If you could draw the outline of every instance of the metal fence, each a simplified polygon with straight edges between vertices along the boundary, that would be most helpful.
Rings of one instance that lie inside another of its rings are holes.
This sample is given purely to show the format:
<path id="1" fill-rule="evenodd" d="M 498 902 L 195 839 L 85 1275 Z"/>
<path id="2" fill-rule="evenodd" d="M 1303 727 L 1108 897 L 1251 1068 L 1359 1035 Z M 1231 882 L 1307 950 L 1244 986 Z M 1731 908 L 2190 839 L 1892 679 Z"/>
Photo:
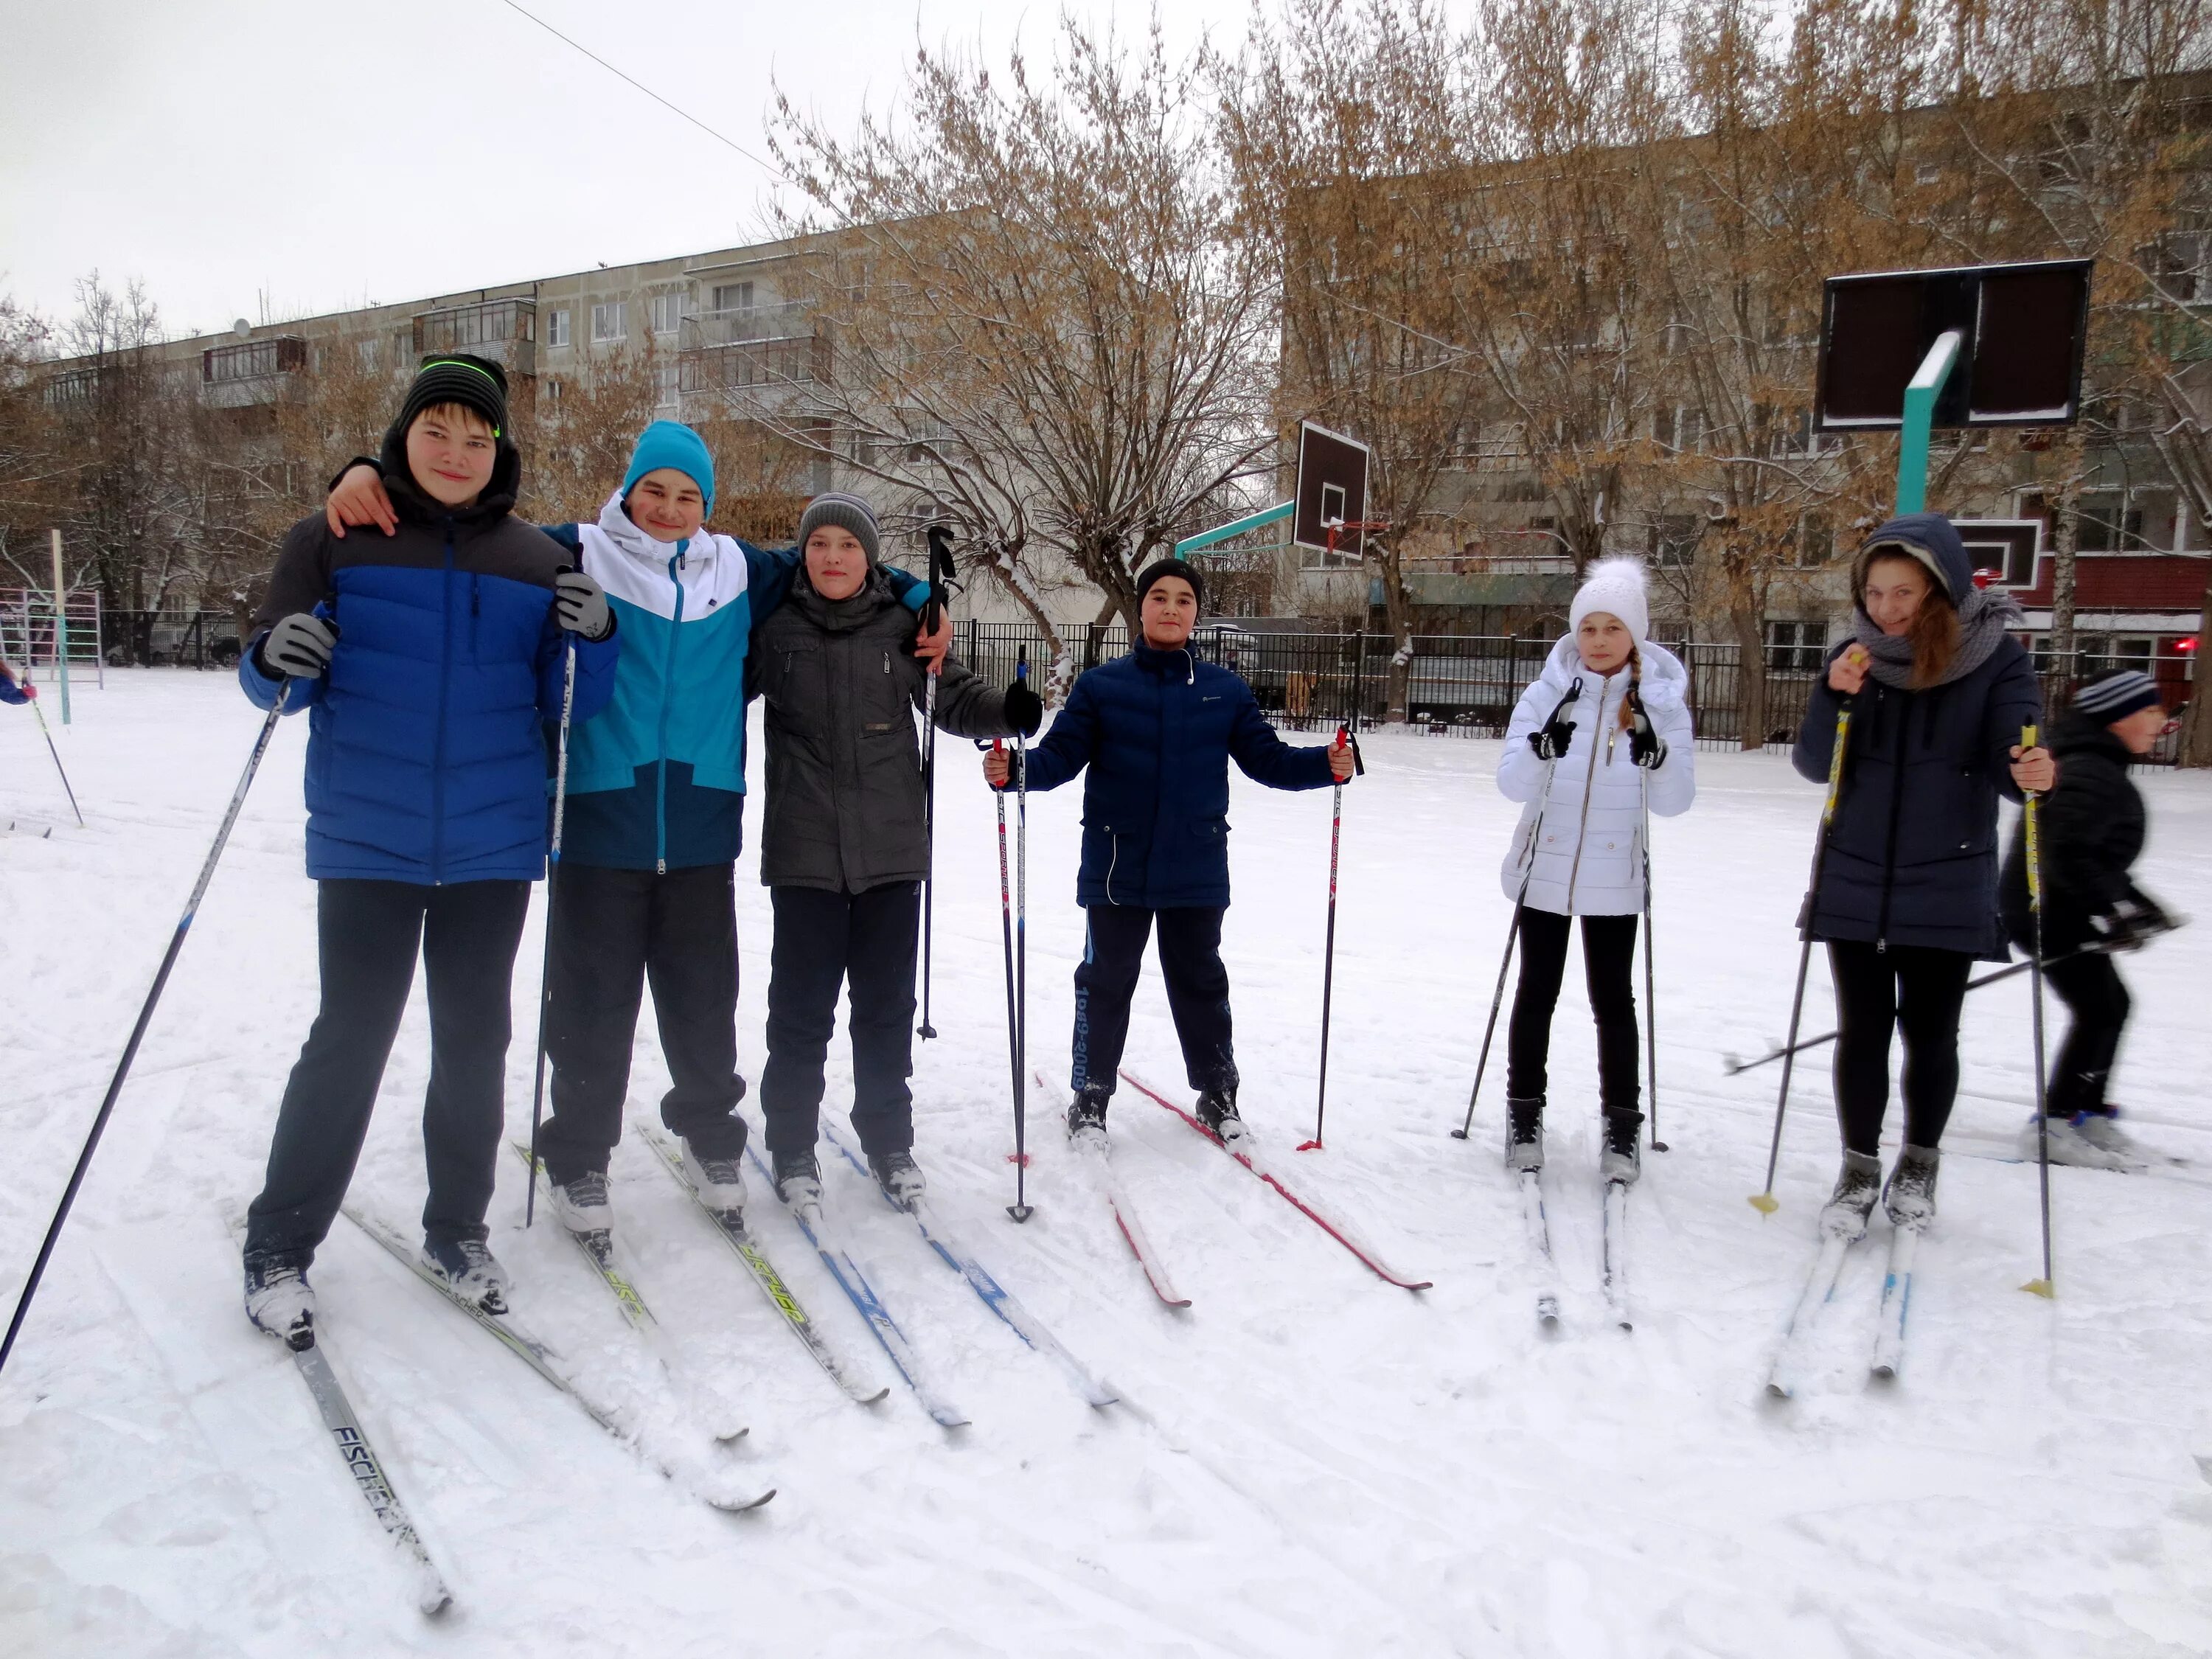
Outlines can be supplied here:
<path id="1" fill-rule="evenodd" d="M 1224 623 L 1202 623 L 1192 636 L 1194 653 L 1243 676 L 1273 723 L 1297 731 L 1328 730 L 1356 720 L 1361 726 L 1382 724 L 1388 712 L 1393 647 L 1388 636 L 1372 634 L 1262 631 Z M 1407 714 L 1409 726 L 1437 734 L 1492 738 L 1503 736 L 1522 690 L 1539 674 L 1555 640 L 1443 635 L 1414 636 L 1407 664 Z M 1689 701 L 1700 748 L 1735 750 L 1744 745 L 1748 687 L 1741 647 L 1731 642 L 1668 642 L 1689 672 Z M 1758 747 L 1787 747 L 1795 743 L 1823 653 L 1779 645 L 1768 650 Z M 1039 681 L 1051 667 L 1054 653 L 1042 631 L 1031 624 L 970 621 L 958 623 L 953 654 L 993 684 L 1010 681 L 1024 647 Z M 1127 630 L 1115 623 L 1069 629 L 1064 637 L 1077 672 L 1127 653 Z M 2075 679 L 2113 665 L 2084 653 L 2072 672 L 2051 671 L 2042 676 L 2046 708 L 2063 708 Z M 2178 737 L 2170 731 L 2147 761 L 2171 765 L 2178 750 Z"/>

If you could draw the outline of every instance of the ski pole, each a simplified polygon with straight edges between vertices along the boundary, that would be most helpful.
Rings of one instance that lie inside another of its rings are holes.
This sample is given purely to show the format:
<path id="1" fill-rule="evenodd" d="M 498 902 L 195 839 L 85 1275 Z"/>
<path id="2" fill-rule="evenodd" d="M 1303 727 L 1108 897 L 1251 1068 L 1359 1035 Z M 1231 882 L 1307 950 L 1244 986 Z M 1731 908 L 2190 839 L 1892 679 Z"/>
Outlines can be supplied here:
<path id="1" fill-rule="evenodd" d="M 2022 1290 L 2049 1298 L 2055 1297 L 2052 1266 L 2042 951 L 2042 908 L 2037 791 L 2024 793 L 2023 815 L 2027 874 L 2032 922 L 2030 969 L 2042 1253 L 2042 1276 L 2022 1285 Z M 2024 725 L 2020 740 L 2023 753 L 2036 747 L 2038 732 L 2035 724 Z"/>
<path id="2" fill-rule="evenodd" d="M 1655 1152 L 1666 1152 L 1670 1147 L 1659 1137 L 1659 1098 L 1656 1077 L 1656 1002 L 1654 957 L 1656 947 L 1653 921 L 1653 902 L 1650 854 L 1649 772 L 1643 780 L 1643 835 L 1641 850 L 1644 900 L 1644 1013 L 1646 1045 L 1647 1091 L 1650 1104 L 1650 1145 Z"/>
<path id="3" fill-rule="evenodd" d="M 1773 1062 L 1792 1054 L 1802 1054 L 1834 1042 L 1841 1033 L 1833 1030 L 1804 1039 L 1787 1047 L 1777 1047 L 1753 1060 L 1745 1060 L 1730 1054 L 1725 1061 L 1724 1072 L 1731 1077 Z M 1969 981 L 1966 989 L 1970 992 L 2030 972 L 2033 963 L 2025 960 Z M 2053 960 L 2053 963 L 2069 960 L 2085 952 L 2076 951 Z"/>
<path id="4" fill-rule="evenodd" d="M 1462 1127 L 1450 1132 L 1454 1139 L 1468 1139 L 1507 978 L 1516 946 L 1551 791 L 1558 763 L 1556 757 L 1547 766 L 1543 790 L 1528 845 L 1528 866 L 1516 896 L 1467 1110 Z M 1567 694 L 1555 708 L 1547 726 L 1556 721 L 1559 714 L 1578 698 L 1582 682 L 1578 676 Z"/>
<path id="5" fill-rule="evenodd" d="M 1801 954 L 1797 970 L 1765 1188 L 1748 1201 L 1763 1213 L 1772 1214 L 1778 1207 L 1773 1188 L 1813 942 L 1812 917 L 1839 795 L 1851 709 L 1850 699 L 1845 696 L 1840 702 L 1832 745 L 1826 792 L 1807 890 L 1800 913 Z"/>
<path id="6" fill-rule="evenodd" d="M 1343 782 L 1334 783 L 1324 963 L 1324 979 L 1316 1107 L 1316 1125 L 1313 1139 L 1301 1144 L 1297 1151 L 1322 1150 L 1333 985 L 1334 946 L 1338 900 L 1338 879 Z M 1364 764 L 1355 739 L 1346 726 L 1339 726 L 1338 743 L 1352 746 L 1356 775 L 1364 775 Z"/>
<path id="7" fill-rule="evenodd" d="M 934 769 L 937 731 L 935 716 L 942 659 L 930 665 L 926 683 L 921 769 L 925 788 L 925 872 L 923 886 L 921 1013 L 918 1034 L 925 1042 L 939 1036 L 930 1017 L 933 941 L 933 887 Z M 951 532 L 943 526 L 931 526 L 927 533 L 928 544 L 929 594 L 922 613 L 925 633 L 934 633 L 944 616 L 944 574 L 949 574 L 952 564 L 949 550 Z"/>
<path id="8" fill-rule="evenodd" d="M 35 688 L 30 688 L 32 694 L 29 699 L 72 808 L 80 827 L 84 827 L 84 821 L 51 734 L 50 727 L 45 720 L 41 705 L 35 694 Z"/>
<path id="9" fill-rule="evenodd" d="M 0 1369 L 5 1365 L 130 1069 L 224 849 L 285 706 L 290 683 L 288 679 L 268 713 L 224 814 L 214 841 L 155 975 L 21 1293 L 4 1339 L 0 1340 Z"/>
<path id="10" fill-rule="evenodd" d="M 1018 1039 L 1013 935 L 1005 788 L 994 789 L 1002 909 L 1002 941 L 1006 1006 L 1006 1023 L 1010 1069 L 1010 1097 L 1016 1109 L 1018 1202 L 1023 1195 L 1019 1161 L 1024 1139 L 1020 1043 Z M 1004 741 L 994 738 L 990 747 L 994 752 L 1004 753 Z"/>
<path id="11" fill-rule="evenodd" d="M 556 763 L 548 872 L 544 947 L 542 957 L 530 1152 L 530 1172 L 526 1200 L 526 1228 L 534 1222 L 534 1200 L 539 1156 L 538 1146 L 545 1085 L 556 897 L 562 850 L 569 737 L 576 672 L 576 643 L 572 633 L 566 641 L 562 708 L 556 742 Z"/>
<path id="12" fill-rule="evenodd" d="M 1012 1073 L 1016 1142 L 1017 1202 L 1007 1212 L 1018 1222 L 1025 1222 L 1033 1212 L 1025 1199 L 1025 1176 L 1028 1159 L 1025 1146 L 1026 970 L 1026 736 L 1015 732 L 1015 757 L 1018 770 L 1014 918 L 1014 1006 Z M 1029 670 L 1026 645 L 1018 648 L 1017 684 L 1026 684 Z"/>

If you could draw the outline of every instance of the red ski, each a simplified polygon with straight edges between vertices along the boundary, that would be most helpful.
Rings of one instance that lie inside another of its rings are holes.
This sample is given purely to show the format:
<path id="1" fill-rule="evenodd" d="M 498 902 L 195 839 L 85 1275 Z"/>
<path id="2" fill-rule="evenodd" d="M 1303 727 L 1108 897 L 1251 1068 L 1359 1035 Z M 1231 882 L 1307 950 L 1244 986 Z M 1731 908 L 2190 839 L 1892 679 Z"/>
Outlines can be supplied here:
<path id="1" fill-rule="evenodd" d="M 1248 1129 L 1227 1141 L 1209 1129 L 1191 1113 L 1124 1069 L 1119 1073 L 1123 1079 L 1231 1155 L 1385 1281 L 1412 1291 L 1431 1288 L 1431 1280 L 1412 1281 L 1390 1270 L 1370 1249 L 1350 1234 L 1342 1223 L 1326 1216 L 1281 1181 L 1259 1157 L 1255 1142 Z"/>

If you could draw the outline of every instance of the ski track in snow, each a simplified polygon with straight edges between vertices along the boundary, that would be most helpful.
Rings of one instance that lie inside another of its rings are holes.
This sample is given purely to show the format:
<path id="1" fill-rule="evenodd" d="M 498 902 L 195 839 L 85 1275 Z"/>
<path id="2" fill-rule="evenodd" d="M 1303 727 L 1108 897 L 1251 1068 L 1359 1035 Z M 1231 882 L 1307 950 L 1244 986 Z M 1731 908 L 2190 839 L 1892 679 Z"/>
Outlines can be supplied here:
<path id="1" fill-rule="evenodd" d="M 277 1096 L 315 1004 L 313 889 L 301 868 L 302 722 L 286 721 L 270 751 L 0 1389 L 0 1653 L 173 1658 L 353 1653 L 974 1656 L 2161 1656 L 2212 1649 L 2212 1493 L 2191 1454 L 2212 1450 L 2208 1023 L 2212 920 L 2125 963 L 2137 1010 L 2115 1088 L 2146 1143 L 2200 1165 L 2152 1180 L 2055 1170 L 2057 1302 L 2018 1292 L 2039 1267 L 2034 1168 L 1960 1156 L 1946 1162 L 1942 1218 L 1921 1252 L 1902 1376 L 1867 1382 L 1885 1233 L 1850 1260 L 1798 1399 L 1771 1403 L 1761 1387 L 1837 1159 L 1825 1054 L 1799 1067 L 1771 1218 L 1756 1213 L 1778 1069 L 1725 1077 L 1723 1054 L 1760 1052 L 1786 1025 L 1796 911 L 1819 799 L 1779 756 L 1701 755 L 1698 807 L 1655 827 L 1662 1154 L 1631 1200 L 1632 1336 L 1610 1328 L 1600 1290 L 1595 1059 L 1577 974 L 1570 972 L 1554 1039 L 1547 1203 L 1564 1288 L 1561 1335 L 1540 1336 L 1515 1191 L 1500 1164 L 1503 1030 L 1470 1142 L 1455 1141 L 1510 915 L 1495 871 L 1517 810 L 1495 793 L 1496 743 L 1371 733 L 1369 775 L 1346 792 L 1328 1152 L 1295 1154 L 1312 1128 L 1328 801 L 1233 783 L 1235 905 L 1224 936 L 1240 1024 L 1244 1111 L 1273 1164 L 1434 1290 L 1390 1288 L 1198 1135 L 1125 1086 L 1110 1114 L 1117 1168 L 1192 1309 L 1160 1309 L 1057 1133 L 1058 1098 L 1032 1099 L 1031 1222 L 1014 1226 L 993 806 L 962 744 L 941 754 L 934 1042 L 917 1045 L 918 1148 L 945 1224 L 1128 1404 L 1094 1413 L 994 1318 L 842 1158 L 823 1168 L 845 1241 L 971 1428 L 938 1430 L 902 1387 L 866 1409 L 842 1396 L 778 1324 L 707 1223 L 633 1139 L 612 1170 L 623 1249 L 686 1375 L 751 1434 L 717 1449 L 550 1221 L 520 1232 L 523 1170 L 503 1157 L 491 1222 L 520 1311 L 602 1398 L 676 1455 L 781 1491 L 764 1510 L 717 1516 L 647 1467 L 341 1220 L 315 1268 L 330 1352 L 457 1605 L 428 1624 L 281 1352 L 243 1320 L 232 1224 L 257 1187 Z M 81 692 L 60 744 L 91 827 L 74 827 L 33 720 L 0 713 L 0 1291 L 12 1303 L 258 719 L 226 675 L 132 670 Z M 1080 789 L 1030 801 L 1030 1056 L 1061 1076 L 1082 919 L 1072 902 Z M 1969 1002 L 1959 1144 L 2007 1151 L 2031 1091 L 2024 979 Z M 400 1224 L 419 1210 L 427 1034 L 419 980 L 353 1193 Z M 2212 778 L 2154 775 L 2145 884 L 2185 913 L 2212 919 Z M 849 1361 L 892 1380 L 854 1310 L 757 1181 L 755 1232 Z M 757 1075 L 770 921 L 750 854 L 740 864 L 741 1066 Z M 1133 1072 L 1187 1098 L 1157 970 L 1147 968 L 1127 1052 Z M 508 1127 L 526 1133 L 542 888 L 516 972 Z M 637 1042 L 632 1109 L 651 1110 L 666 1081 L 649 1016 Z M 1833 1024 L 1825 969 L 1814 967 L 1806 1031 Z M 849 1099 L 849 1066 L 833 1046 L 830 1102 Z"/>

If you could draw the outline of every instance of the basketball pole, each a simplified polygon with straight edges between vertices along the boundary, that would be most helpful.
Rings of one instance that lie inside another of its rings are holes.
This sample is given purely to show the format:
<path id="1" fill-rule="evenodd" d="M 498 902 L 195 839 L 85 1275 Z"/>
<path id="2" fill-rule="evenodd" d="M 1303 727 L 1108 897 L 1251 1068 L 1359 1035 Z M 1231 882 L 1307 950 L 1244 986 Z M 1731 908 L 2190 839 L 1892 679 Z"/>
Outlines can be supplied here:
<path id="1" fill-rule="evenodd" d="M 1899 516 L 1924 511 L 1929 453 L 1935 406 L 1959 358 L 1964 340 L 1960 331 L 1949 330 L 1939 335 L 1905 389 L 1899 435 L 1899 449 L 1896 511 Z"/>

